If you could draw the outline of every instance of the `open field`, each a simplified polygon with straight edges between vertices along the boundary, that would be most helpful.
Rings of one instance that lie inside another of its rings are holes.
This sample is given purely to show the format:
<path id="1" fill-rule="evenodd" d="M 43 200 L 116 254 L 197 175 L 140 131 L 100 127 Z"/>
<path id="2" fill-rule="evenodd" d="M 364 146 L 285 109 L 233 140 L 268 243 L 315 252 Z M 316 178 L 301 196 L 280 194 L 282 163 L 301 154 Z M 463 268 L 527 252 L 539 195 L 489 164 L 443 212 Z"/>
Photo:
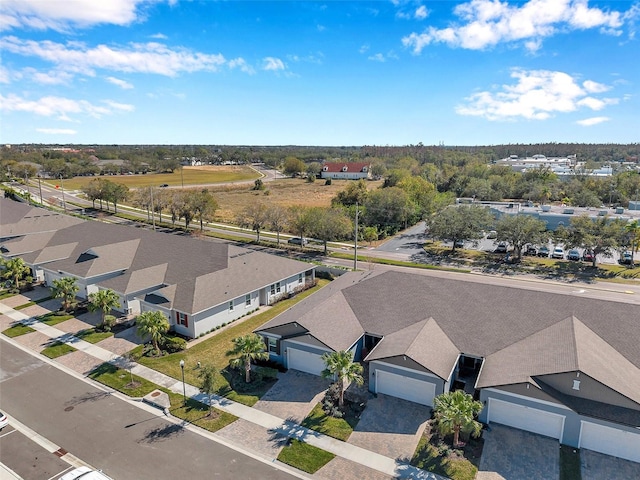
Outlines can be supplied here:
<path id="1" fill-rule="evenodd" d="M 260 173 L 248 166 L 198 166 L 190 167 L 183 167 L 182 174 L 179 168 L 173 173 L 150 173 L 142 175 L 110 175 L 95 177 L 76 177 L 64 181 L 64 188 L 68 190 L 78 190 L 96 178 L 102 178 L 115 183 L 123 184 L 132 189 L 151 186 L 158 186 L 165 184 L 175 187 L 179 187 L 184 183 L 185 187 L 192 185 L 206 185 L 211 184 L 254 180 L 260 177 Z M 49 180 L 49 184 L 59 185 L 59 180 Z"/>
<path id="2" fill-rule="evenodd" d="M 209 188 L 219 204 L 219 208 L 216 212 L 215 220 L 224 223 L 234 223 L 236 217 L 248 204 L 260 202 L 268 206 L 278 205 L 288 207 L 298 205 L 308 207 L 327 207 L 331 205 L 331 199 L 339 192 L 345 189 L 350 180 L 333 180 L 331 185 L 325 185 L 324 179 L 311 183 L 299 178 L 286 178 L 265 183 L 265 189 L 261 191 L 251 190 L 251 186 L 224 186 Z M 370 181 L 366 183 L 370 191 L 381 186 L 382 181 Z"/>

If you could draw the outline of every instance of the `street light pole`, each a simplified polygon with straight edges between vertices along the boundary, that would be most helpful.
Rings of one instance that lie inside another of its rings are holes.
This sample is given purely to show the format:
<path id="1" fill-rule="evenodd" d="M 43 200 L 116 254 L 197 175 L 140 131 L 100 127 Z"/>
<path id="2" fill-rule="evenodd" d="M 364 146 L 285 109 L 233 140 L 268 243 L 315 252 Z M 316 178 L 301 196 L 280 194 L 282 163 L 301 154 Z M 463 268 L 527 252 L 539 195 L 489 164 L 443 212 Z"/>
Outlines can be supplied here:
<path id="1" fill-rule="evenodd" d="M 181 359 L 179 364 L 180 364 L 181 369 L 182 373 L 183 393 L 184 400 L 184 404 L 185 406 L 187 401 L 186 394 L 186 387 L 184 375 L 184 366 L 185 364 L 184 359 Z"/>
<path id="2" fill-rule="evenodd" d="M 38 180 L 39 193 L 40 199 L 40 204 L 43 205 L 44 205 L 42 194 L 41 182 L 41 178 L 39 173 L 37 176 Z"/>
<path id="3" fill-rule="evenodd" d="M 62 195 L 63 207 L 65 214 L 67 213 L 66 203 L 64 189 L 64 183 L 63 174 L 60 174 L 61 184 Z"/>
<path id="4" fill-rule="evenodd" d="M 358 270 L 357 269 L 357 254 L 358 226 L 358 219 L 359 215 L 358 204 L 356 201 L 355 221 L 354 248 L 354 271 Z"/>

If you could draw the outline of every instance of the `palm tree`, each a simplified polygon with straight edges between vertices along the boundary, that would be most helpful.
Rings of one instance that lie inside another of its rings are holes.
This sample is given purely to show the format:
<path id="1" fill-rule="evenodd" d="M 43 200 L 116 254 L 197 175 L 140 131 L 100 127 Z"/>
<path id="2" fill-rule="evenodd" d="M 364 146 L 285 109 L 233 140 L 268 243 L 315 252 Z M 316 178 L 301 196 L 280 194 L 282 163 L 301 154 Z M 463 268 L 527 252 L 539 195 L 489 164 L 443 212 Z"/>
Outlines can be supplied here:
<path id="1" fill-rule="evenodd" d="M 255 360 L 268 360 L 269 355 L 265 350 L 265 346 L 263 338 L 256 334 L 250 334 L 232 339 L 235 348 L 227 352 L 227 356 L 238 355 L 240 356 L 230 361 L 231 368 L 239 368 L 244 365 L 245 373 L 245 382 L 250 383 L 251 362 Z"/>
<path id="2" fill-rule="evenodd" d="M 453 444 L 454 448 L 460 446 L 459 437 L 460 432 L 470 432 L 473 436 L 477 436 L 481 433 L 482 425 L 474 419 L 483 407 L 482 403 L 474 400 L 472 396 L 461 390 L 443 393 L 434 399 L 434 417 L 436 421 L 436 427 L 442 435 L 447 435 L 453 433 Z"/>
<path id="3" fill-rule="evenodd" d="M 624 228 L 630 239 L 631 247 L 631 267 L 635 266 L 634 265 L 634 255 L 636 251 L 640 245 L 640 221 L 636 219 L 631 222 L 627 223 Z"/>
<path id="4" fill-rule="evenodd" d="M 53 284 L 51 291 L 54 298 L 62 298 L 62 303 L 61 307 L 64 312 L 68 311 L 72 305 L 79 288 L 76 282 L 76 279 L 72 277 L 63 277 L 52 282 Z"/>
<path id="5" fill-rule="evenodd" d="M 30 268 L 25 263 L 22 258 L 17 257 L 12 259 L 1 260 L 1 266 L 3 267 L 2 278 L 11 281 L 13 284 L 15 289 L 19 289 L 20 281 L 31 273 Z"/>
<path id="6" fill-rule="evenodd" d="M 89 294 L 88 298 L 89 302 L 88 308 L 92 312 L 100 310 L 102 313 L 102 321 L 100 327 L 105 327 L 105 320 L 107 315 L 112 309 L 120 307 L 119 296 L 112 289 L 107 289 L 105 290 L 100 290 L 97 292 Z"/>
<path id="7" fill-rule="evenodd" d="M 212 408 L 212 397 L 216 391 L 216 381 L 219 371 L 212 365 L 205 365 L 201 370 L 198 376 L 201 380 L 200 391 L 208 396 L 209 414 L 211 416 Z"/>
<path id="8" fill-rule="evenodd" d="M 145 311 L 138 316 L 136 320 L 137 328 L 137 334 L 142 338 L 149 336 L 156 352 L 158 355 L 160 353 L 159 342 L 170 327 L 166 316 L 161 311 Z"/>
<path id="9" fill-rule="evenodd" d="M 339 405 L 341 408 L 344 404 L 344 391 L 346 382 L 354 382 L 360 386 L 365 382 L 362 376 L 363 369 L 362 365 L 353 361 L 353 353 L 349 351 L 338 351 L 336 352 L 326 353 L 320 358 L 325 362 L 326 368 L 321 374 L 324 378 L 335 378 L 338 385 L 339 393 Z"/>

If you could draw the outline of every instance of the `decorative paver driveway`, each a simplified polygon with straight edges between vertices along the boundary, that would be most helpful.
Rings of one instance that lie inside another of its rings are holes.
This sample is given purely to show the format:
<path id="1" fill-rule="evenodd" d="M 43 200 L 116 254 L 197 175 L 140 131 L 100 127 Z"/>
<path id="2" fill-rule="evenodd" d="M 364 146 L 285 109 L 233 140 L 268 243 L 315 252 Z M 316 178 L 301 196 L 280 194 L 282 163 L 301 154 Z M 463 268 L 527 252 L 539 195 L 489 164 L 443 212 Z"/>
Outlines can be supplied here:
<path id="1" fill-rule="evenodd" d="M 559 476 L 559 442 L 551 438 L 496 424 L 491 424 L 491 431 L 483 431 L 484 444 L 480 467 L 479 479 L 500 478 L 507 480 L 536 480 L 557 480 Z"/>
<path id="2" fill-rule="evenodd" d="M 326 390 L 332 382 L 321 377 L 294 370 L 290 370 L 285 373 L 279 374 L 278 380 L 274 385 L 253 407 L 284 419 L 289 419 L 297 423 L 301 422 L 322 398 Z"/>
<path id="3" fill-rule="evenodd" d="M 137 327 L 134 326 L 116 334 L 97 343 L 97 345 L 118 355 L 122 355 L 130 351 L 142 343 L 142 342 L 136 333 Z"/>
<path id="4" fill-rule="evenodd" d="M 336 480 L 389 480 L 393 478 L 378 471 L 340 457 L 336 457 L 318 471 L 313 477 L 319 479 Z"/>
<path id="5" fill-rule="evenodd" d="M 350 443 L 392 458 L 406 461 L 410 460 L 423 432 L 431 411 L 430 407 L 403 400 L 393 397 L 380 394 L 375 398 L 370 399 L 354 431 L 348 440 Z"/>
<path id="6" fill-rule="evenodd" d="M 270 459 L 276 459 L 288 438 L 278 436 L 273 434 L 263 427 L 241 418 L 217 431 L 216 435 L 234 444 L 243 448 L 262 455 Z"/>
<path id="7" fill-rule="evenodd" d="M 603 479 L 612 480 L 627 480 L 640 478 L 640 464 L 626 460 L 583 449 L 580 451 L 582 480 L 599 480 Z"/>

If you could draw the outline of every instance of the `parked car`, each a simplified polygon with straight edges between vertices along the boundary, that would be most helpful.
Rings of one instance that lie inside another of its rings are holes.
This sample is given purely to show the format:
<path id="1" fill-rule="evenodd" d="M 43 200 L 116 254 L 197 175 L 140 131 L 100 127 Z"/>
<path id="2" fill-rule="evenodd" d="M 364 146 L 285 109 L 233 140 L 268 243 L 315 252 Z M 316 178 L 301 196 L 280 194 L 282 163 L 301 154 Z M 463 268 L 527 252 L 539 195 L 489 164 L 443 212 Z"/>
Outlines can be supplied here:
<path id="1" fill-rule="evenodd" d="M 69 472 L 60 478 L 60 480 L 113 480 L 105 474 L 99 470 L 92 470 L 91 468 L 84 466 L 75 469 Z"/>
<path id="2" fill-rule="evenodd" d="M 455 243 L 455 247 L 458 248 L 464 248 L 464 240 L 456 240 Z"/>
<path id="3" fill-rule="evenodd" d="M 524 252 L 524 255 L 534 256 L 538 255 L 538 250 L 535 246 L 531 245 L 529 245 Z"/>
<path id="4" fill-rule="evenodd" d="M 581 256 L 580 257 L 580 252 L 576 249 L 570 249 L 567 255 L 567 259 L 570 260 L 575 261 L 579 261 Z"/>
<path id="5" fill-rule="evenodd" d="M 497 246 L 495 250 L 496 253 L 507 253 L 508 249 L 508 244 L 505 242 L 500 242 Z"/>
<path id="6" fill-rule="evenodd" d="M 563 248 L 561 247 L 555 247 L 551 255 L 551 258 L 556 259 L 564 259 L 565 253 Z"/>
<path id="7" fill-rule="evenodd" d="M 8 422 L 8 418 L 4 413 L 0 412 L 0 430 L 1 430 L 8 425 L 9 421 Z"/>
<path id="8" fill-rule="evenodd" d="M 161 184 L 160 187 L 163 188 L 169 187 L 169 185 L 165 183 L 163 184 Z"/>
<path id="9" fill-rule="evenodd" d="M 550 254 L 550 251 L 548 247 L 547 246 L 543 246 L 539 248 L 538 253 L 537 252 L 538 257 L 543 257 L 548 258 Z"/>
<path id="10" fill-rule="evenodd" d="M 294 237 L 290 239 L 289 238 L 288 243 L 291 244 L 303 246 L 307 245 L 308 241 L 306 238 Z"/>
<path id="11" fill-rule="evenodd" d="M 497 237 L 497 232 L 495 230 L 491 230 L 487 235 L 486 239 L 496 239 Z"/>
<path id="12" fill-rule="evenodd" d="M 620 257 L 620 263 L 623 264 L 631 264 L 632 262 L 632 252 L 630 251 L 626 251 L 622 253 Z"/>
<path id="13" fill-rule="evenodd" d="M 593 252 L 589 250 L 585 250 L 582 256 L 582 260 L 586 262 L 593 262 L 594 258 L 594 256 Z"/>

